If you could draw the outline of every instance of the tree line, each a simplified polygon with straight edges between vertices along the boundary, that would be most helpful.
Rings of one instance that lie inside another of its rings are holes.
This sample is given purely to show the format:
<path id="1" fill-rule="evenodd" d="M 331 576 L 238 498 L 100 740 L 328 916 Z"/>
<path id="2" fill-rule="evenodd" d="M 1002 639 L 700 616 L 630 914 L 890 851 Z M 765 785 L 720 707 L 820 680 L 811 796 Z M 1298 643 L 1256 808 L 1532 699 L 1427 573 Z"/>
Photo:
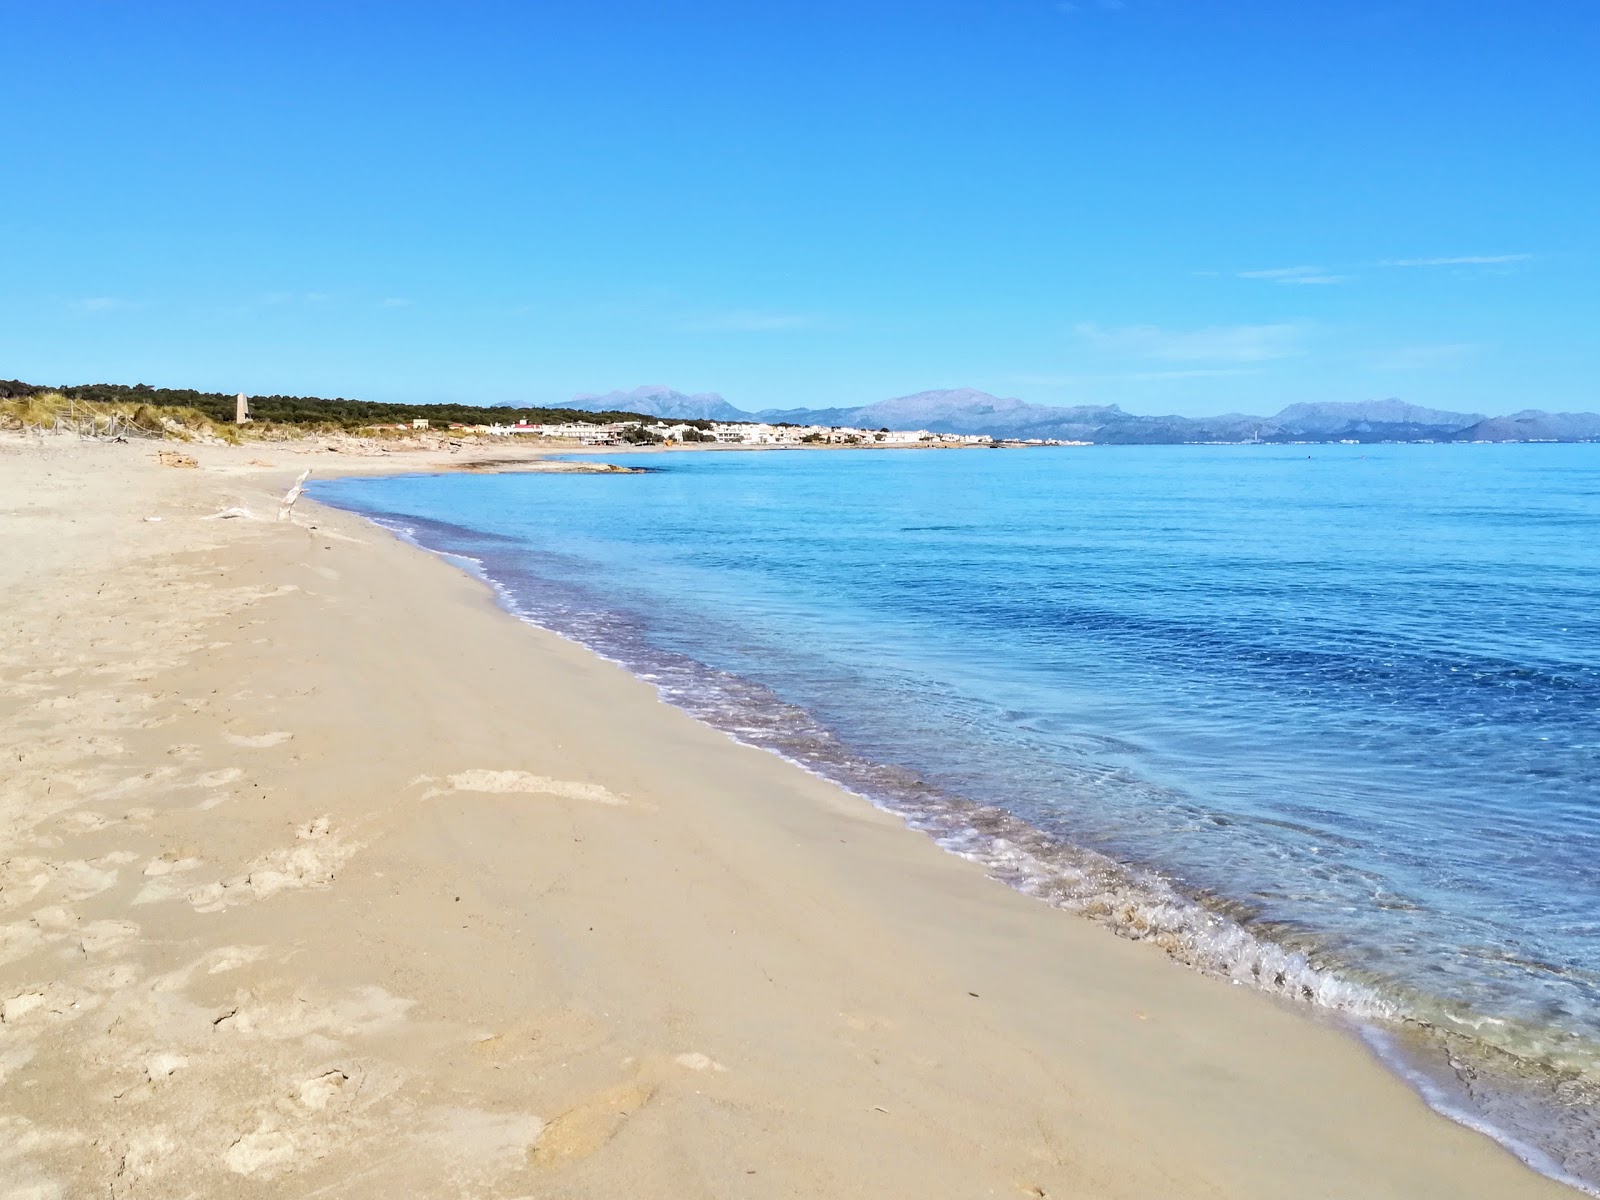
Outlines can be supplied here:
<path id="1" fill-rule="evenodd" d="M 427 418 L 431 424 L 546 423 L 575 423 L 602 424 L 631 421 L 656 422 L 658 418 L 616 410 L 601 412 L 545 407 L 486 407 L 464 404 L 400 404 L 352 399 L 271 395 L 249 397 L 250 414 L 255 421 L 294 425 L 325 424 L 351 429 L 380 424 L 407 423 L 416 418 Z M 72 400 L 118 402 L 196 409 L 217 423 L 231 423 L 235 415 L 235 395 L 180 389 L 154 388 L 147 385 L 96 384 L 50 387 L 29 384 L 16 380 L 0 380 L 0 399 L 19 398 L 55 391 Z M 711 424 L 706 421 L 680 422 L 704 429 Z"/>

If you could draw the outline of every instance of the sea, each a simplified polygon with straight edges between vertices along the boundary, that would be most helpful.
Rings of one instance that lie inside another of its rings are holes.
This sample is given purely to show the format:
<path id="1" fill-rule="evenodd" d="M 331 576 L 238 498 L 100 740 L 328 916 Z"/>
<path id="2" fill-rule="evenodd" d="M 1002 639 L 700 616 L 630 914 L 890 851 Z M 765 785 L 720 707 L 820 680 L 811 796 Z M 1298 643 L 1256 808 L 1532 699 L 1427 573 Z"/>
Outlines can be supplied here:
<path id="1" fill-rule="evenodd" d="M 1440 1111 L 1493 1137 L 1537 1169 L 1600 1196 L 1600 445 L 1249 445 L 948 450 L 692 452 L 615 456 L 642 474 L 440 474 L 326 481 L 311 486 L 315 499 L 362 514 L 487 579 L 510 611 L 621 663 L 697 718 L 842 784 L 1018 889 L 1167 952 L 1182 963 L 1348 1026 Z"/>

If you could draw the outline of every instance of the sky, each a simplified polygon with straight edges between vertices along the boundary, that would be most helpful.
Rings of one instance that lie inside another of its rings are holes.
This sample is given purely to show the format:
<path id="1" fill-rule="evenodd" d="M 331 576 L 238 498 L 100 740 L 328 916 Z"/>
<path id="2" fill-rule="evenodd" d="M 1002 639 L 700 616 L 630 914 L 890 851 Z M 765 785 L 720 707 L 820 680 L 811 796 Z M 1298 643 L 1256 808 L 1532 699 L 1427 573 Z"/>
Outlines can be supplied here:
<path id="1" fill-rule="evenodd" d="M 1273 412 L 1288 403 L 1389 398 L 1471 412 L 1600 410 L 1600 7 L 1587 0 L 930 0 L 472 3 L 93 3 L 0 1 L 8 80 L 0 109 L 1 377 L 53 384 L 112 382 L 415 402 L 544 403 L 646 383 L 720 393 L 742 408 L 854 405 L 932 388 L 971 387 L 1049 405 L 1116 403 L 1142 413 Z"/>

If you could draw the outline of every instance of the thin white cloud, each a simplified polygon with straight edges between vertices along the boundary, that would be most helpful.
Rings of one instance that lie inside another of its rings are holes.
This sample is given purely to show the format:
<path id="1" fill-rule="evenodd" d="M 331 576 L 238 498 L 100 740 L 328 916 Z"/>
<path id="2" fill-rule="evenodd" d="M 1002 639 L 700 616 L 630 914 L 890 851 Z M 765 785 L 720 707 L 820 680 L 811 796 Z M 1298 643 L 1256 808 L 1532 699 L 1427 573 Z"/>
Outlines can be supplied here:
<path id="1" fill-rule="evenodd" d="M 1236 272 L 1238 278 L 1268 281 L 1283 285 L 1329 285 L 1347 282 L 1352 276 L 1332 273 L 1321 267 L 1313 266 L 1298 266 Z"/>
<path id="2" fill-rule="evenodd" d="M 1377 266 L 1405 268 L 1480 265 L 1503 265 L 1531 260 L 1535 256 L 1526 253 L 1512 254 L 1434 257 L 1380 260 Z"/>
<path id="3" fill-rule="evenodd" d="M 107 312 L 127 307 L 127 301 L 117 297 L 105 296 L 95 296 L 81 299 L 75 302 L 75 307 L 85 312 Z"/>
<path id="4" fill-rule="evenodd" d="M 815 324 L 815 318 L 806 315 L 773 313 L 747 310 L 736 310 L 693 318 L 684 323 L 684 329 L 693 332 L 733 332 L 748 333 L 777 332 L 805 328 Z"/>
<path id="5" fill-rule="evenodd" d="M 1081 340 L 1100 350 L 1139 359 L 1188 363 L 1236 364 L 1261 362 L 1297 356 L 1304 353 L 1305 326 L 1288 323 L 1253 325 L 1215 326 L 1189 330 L 1173 330 L 1147 325 L 1108 328 L 1095 323 L 1081 323 L 1073 330 Z"/>
<path id="6" fill-rule="evenodd" d="M 381 300 L 380 307 L 388 309 L 393 309 L 409 307 L 413 305 L 414 301 L 408 298 L 396 297 L 391 297 Z"/>

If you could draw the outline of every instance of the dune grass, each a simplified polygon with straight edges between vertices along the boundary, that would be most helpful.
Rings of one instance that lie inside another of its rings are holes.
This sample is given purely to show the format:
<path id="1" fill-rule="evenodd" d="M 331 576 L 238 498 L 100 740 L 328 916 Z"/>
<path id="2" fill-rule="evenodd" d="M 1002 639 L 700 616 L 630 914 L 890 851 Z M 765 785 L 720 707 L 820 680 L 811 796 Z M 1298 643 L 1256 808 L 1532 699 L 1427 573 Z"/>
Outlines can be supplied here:
<path id="1" fill-rule="evenodd" d="M 239 431 L 232 425 L 219 425 L 197 409 L 174 406 L 156 406 L 133 401 L 72 401 L 58 392 L 47 392 L 0 400 L 0 428 L 51 431 L 59 428 L 91 436 L 104 436 L 114 432 L 187 441 L 200 437 L 215 437 L 231 443 L 239 442 Z"/>
<path id="2" fill-rule="evenodd" d="M 43 391 L 24 396 L 0 399 L 0 430 L 55 431 L 102 437 L 113 434 L 184 441 L 217 439 L 235 445 L 245 442 L 289 442 L 318 437 L 355 437 L 369 440 L 424 443 L 444 437 L 471 437 L 470 431 L 432 430 L 355 425 L 347 419 L 299 420 L 289 423 L 261 419 L 242 426 L 217 420 L 198 408 L 166 404 L 150 404 L 136 400 L 75 400 L 56 391 Z"/>

